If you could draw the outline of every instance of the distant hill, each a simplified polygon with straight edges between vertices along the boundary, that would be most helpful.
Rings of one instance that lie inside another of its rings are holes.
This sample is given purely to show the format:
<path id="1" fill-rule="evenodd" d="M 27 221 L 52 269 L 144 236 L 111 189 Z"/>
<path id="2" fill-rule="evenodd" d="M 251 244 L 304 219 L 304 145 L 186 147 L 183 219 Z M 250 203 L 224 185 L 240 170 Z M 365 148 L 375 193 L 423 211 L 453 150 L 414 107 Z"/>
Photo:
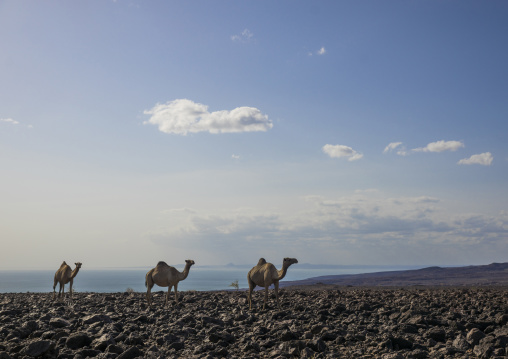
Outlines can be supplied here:
<path id="1" fill-rule="evenodd" d="M 494 263 L 487 265 L 456 267 L 429 267 L 421 269 L 396 271 L 390 271 L 371 273 L 347 275 L 333 275 L 316 277 L 298 281 L 280 281 L 280 287 L 318 286 L 366 286 L 370 287 L 375 286 L 508 286 L 508 263 Z"/>

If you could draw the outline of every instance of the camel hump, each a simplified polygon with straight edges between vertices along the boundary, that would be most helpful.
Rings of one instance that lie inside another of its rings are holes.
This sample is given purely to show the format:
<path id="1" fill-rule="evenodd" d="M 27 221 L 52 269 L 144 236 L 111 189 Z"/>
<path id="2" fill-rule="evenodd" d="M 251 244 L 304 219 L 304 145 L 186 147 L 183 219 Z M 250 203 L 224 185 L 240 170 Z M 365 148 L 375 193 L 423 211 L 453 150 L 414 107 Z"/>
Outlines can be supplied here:
<path id="1" fill-rule="evenodd" d="M 166 262 L 162 261 L 159 261 L 157 264 L 157 266 L 169 266 Z"/>
<path id="2" fill-rule="evenodd" d="M 67 264 L 64 260 L 61 265 L 61 268 L 63 266 L 67 266 Z"/>
<path id="3" fill-rule="evenodd" d="M 267 263 L 265 259 L 264 258 L 260 258 L 257 265 L 262 265 Z"/>

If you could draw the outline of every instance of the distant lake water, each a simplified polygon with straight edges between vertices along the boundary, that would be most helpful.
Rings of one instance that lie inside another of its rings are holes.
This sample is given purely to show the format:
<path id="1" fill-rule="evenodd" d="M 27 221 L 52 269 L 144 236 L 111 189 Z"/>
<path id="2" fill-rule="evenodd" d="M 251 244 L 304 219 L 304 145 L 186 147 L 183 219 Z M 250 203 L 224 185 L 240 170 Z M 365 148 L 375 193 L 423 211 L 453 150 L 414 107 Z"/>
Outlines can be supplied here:
<path id="1" fill-rule="evenodd" d="M 123 292 L 130 288 L 138 292 L 147 291 L 144 285 L 146 273 L 152 268 L 88 269 L 83 266 L 74 281 L 73 288 L 78 292 Z M 239 288 L 248 288 L 246 276 L 251 266 L 193 266 L 186 280 L 179 282 L 179 291 L 195 290 L 200 291 L 232 289 L 229 285 L 238 279 Z M 56 269 L 54 270 L 0 270 L 0 293 L 48 292 L 52 292 L 53 280 Z M 324 266 L 304 265 L 300 266 L 297 264 L 290 267 L 283 281 L 296 281 L 320 276 L 365 273 L 423 268 L 425 266 Z M 152 291 L 166 290 L 168 289 L 155 286 Z M 182 272 L 184 265 L 175 265 Z M 64 290 L 68 291 L 69 285 L 67 284 Z"/>

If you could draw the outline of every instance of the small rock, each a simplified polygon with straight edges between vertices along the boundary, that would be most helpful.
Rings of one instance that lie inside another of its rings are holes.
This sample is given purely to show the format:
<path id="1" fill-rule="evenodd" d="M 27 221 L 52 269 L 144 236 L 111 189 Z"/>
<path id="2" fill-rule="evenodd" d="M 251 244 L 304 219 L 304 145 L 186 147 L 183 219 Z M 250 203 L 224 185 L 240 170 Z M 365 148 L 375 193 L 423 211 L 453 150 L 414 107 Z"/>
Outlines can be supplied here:
<path id="1" fill-rule="evenodd" d="M 481 339 L 485 337 L 485 334 L 477 328 L 472 328 L 467 334 L 466 338 L 467 342 L 473 346 L 477 345 Z"/>
<path id="2" fill-rule="evenodd" d="M 91 344 L 92 340 L 87 334 L 82 332 L 78 332 L 73 334 L 68 337 L 65 343 L 67 347 L 74 350 L 78 349 Z"/>
<path id="3" fill-rule="evenodd" d="M 54 345 L 52 341 L 46 340 L 38 340 L 33 342 L 32 342 L 22 350 L 23 354 L 30 356 L 35 357 L 39 356 L 45 353 Z"/>
<path id="4" fill-rule="evenodd" d="M 95 339 L 91 344 L 93 348 L 98 350 L 103 351 L 110 345 L 113 345 L 117 343 L 115 341 L 110 334 L 104 334 L 99 338 Z"/>
<path id="5" fill-rule="evenodd" d="M 428 337 L 436 341 L 437 342 L 445 342 L 446 340 L 446 333 L 444 329 L 440 328 L 431 328 L 427 333 Z"/>
<path id="6" fill-rule="evenodd" d="M 68 327 L 72 324 L 69 321 L 62 318 L 51 318 L 48 324 L 54 328 L 59 328 Z"/>
<path id="7" fill-rule="evenodd" d="M 464 352 L 468 350 L 469 348 L 468 342 L 467 341 L 465 337 L 461 334 L 459 334 L 454 340 L 452 344 L 455 349 L 461 352 Z"/>
<path id="8" fill-rule="evenodd" d="M 117 357 L 117 359 L 131 359 L 143 356 L 143 354 L 140 349 L 135 346 L 132 346 Z"/>
<path id="9" fill-rule="evenodd" d="M 90 315 L 83 318 L 83 323 L 88 325 L 94 323 L 98 322 L 111 323 L 112 321 L 110 317 L 106 315 L 102 314 L 93 314 L 95 315 Z"/>

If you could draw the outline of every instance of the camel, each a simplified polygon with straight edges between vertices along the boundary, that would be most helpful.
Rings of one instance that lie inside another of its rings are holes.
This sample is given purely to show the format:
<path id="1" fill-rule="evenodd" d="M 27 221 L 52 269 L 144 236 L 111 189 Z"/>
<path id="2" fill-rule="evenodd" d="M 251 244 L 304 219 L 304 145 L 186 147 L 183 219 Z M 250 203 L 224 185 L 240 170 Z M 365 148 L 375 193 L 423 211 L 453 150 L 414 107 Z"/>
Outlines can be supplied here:
<path id="1" fill-rule="evenodd" d="M 281 270 L 277 270 L 275 266 L 271 263 L 267 263 L 264 258 L 260 258 L 257 265 L 250 270 L 247 277 L 249 286 L 249 292 L 248 297 L 249 305 L 249 309 L 252 310 L 252 293 L 256 285 L 265 288 L 265 292 L 263 310 L 265 309 L 268 298 L 268 289 L 271 284 L 274 284 L 274 286 L 278 308 L 280 309 L 279 294 L 278 296 L 279 281 L 285 277 L 288 267 L 299 262 L 296 258 L 284 258 L 282 268 Z"/>
<path id="2" fill-rule="evenodd" d="M 158 262 L 155 268 L 151 269 L 146 275 L 145 281 L 145 285 L 147 288 L 147 294 L 146 294 L 149 306 L 151 306 L 151 290 L 155 283 L 156 284 L 161 287 L 168 287 L 168 290 L 164 305 L 167 305 L 169 301 L 169 296 L 172 288 L 174 285 L 175 293 L 175 300 L 178 305 L 178 294 L 177 290 L 179 282 L 186 279 L 189 273 L 191 266 L 196 263 L 192 260 L 185 260 L 186 264 L 183 272 L 180 272 L 175 268 L 162 261 Z"/>
<path id="3" fill-rule="evenodd" d="M 72 298 L 72 290 L 73 280 L 76 276 L 80 269 L 83 264 L 79 262 L 75 263 L 75 269 L 71 271 L 71 267 L 64 261 L 56 272 L 54 277 L 53 294 L 53 299 L 55 299 L 56 293 L 55 289 L 58 282 L 59 284 L 59 292 L 58 297 L 64 296 L 64 288 L 65 284 L 70 283 L 70 287 L 69 291 Z"/>

